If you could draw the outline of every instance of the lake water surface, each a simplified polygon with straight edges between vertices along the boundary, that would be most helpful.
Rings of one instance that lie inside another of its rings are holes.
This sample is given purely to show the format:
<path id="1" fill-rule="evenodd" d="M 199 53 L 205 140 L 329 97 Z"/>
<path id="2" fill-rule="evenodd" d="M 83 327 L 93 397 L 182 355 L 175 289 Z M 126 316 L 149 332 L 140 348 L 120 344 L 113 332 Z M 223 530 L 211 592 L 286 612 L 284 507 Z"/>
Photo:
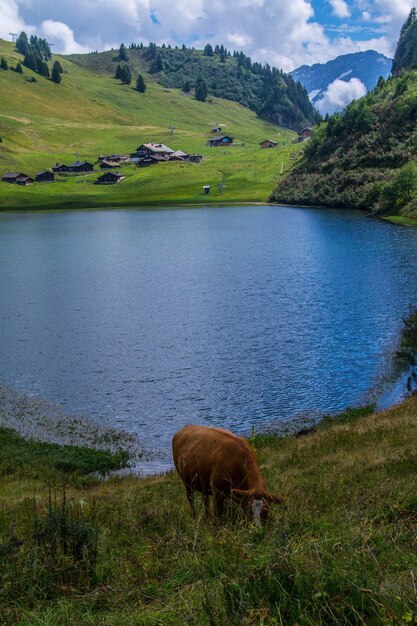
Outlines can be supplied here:
<path id="1" fill-rule="evenodd" d="M 417 300 L 417 229 L 400 227 L 370 219 L 358 212 L 264 206 L 227 208 L 148 210 L 80 211 L 0 214 L 0 379 L 16 388 L 59 402 L 68 412 L 89 414 L 106 424 L 116 425 L 138 433 L 148 447 L 168 450 L 173 432 L 186 423 L 221 425 L 242 433 L 303 412 L 337 410 L 359 402 L 373 384 L 384 363 L 384 355 L 397 336 L 402 317 Z"/>

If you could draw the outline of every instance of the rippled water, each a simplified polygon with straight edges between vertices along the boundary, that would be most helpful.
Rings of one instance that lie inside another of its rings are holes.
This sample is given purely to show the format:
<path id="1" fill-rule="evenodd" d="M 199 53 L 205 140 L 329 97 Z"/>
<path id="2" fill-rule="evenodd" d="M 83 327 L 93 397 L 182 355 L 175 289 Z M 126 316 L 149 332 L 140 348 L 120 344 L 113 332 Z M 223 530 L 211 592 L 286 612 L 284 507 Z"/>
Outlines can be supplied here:
<path id="1" fill-rule="evenodd" d="M 417 230 L 395 226 L 370 219 L 357 212 L 311 209 L 249 206 L 229 208 L 158 210 L 131 210 L 0 214 L 0 379 L 18 388 L 59 402 L 70 412 L 89 414 L 104 422 L 137 432 L 149 446 L 167 450 L 173 432 L 187 422 L 227 426 L 238 432 L 311 410 L 320 412 L 341 409 L 362 399 L 383 365 L 384 353 L 397 335 L 401 318 L 417 300 Z"/>

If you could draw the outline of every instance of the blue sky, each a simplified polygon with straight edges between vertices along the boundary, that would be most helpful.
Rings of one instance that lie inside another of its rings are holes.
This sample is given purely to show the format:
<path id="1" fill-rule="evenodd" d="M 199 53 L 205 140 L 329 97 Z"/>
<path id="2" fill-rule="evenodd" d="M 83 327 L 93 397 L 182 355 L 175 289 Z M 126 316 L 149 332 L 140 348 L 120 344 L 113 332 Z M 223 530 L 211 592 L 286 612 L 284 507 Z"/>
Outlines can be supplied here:
<path id="1" fill-rule="evenodd" d="M 0 37 L 9 38 L 8 33 L 24 31 L 44 36 L 53 43 L 55 51 L 65 53 L 101 50 L 132 42 L 150 42 L 193 45 L 197 48 L 203 47 L 207 42 L 223 44 L 228 48 L 242 50 L 254 59 L 274 65 L 289 71 L 300 65 L 326 61 L 341 54 L 369 49 L 374 49 L 392 57 L 400 28 L 414 1 L 410 0 L 120 0 L 26 0 L 0 0 Z"/>

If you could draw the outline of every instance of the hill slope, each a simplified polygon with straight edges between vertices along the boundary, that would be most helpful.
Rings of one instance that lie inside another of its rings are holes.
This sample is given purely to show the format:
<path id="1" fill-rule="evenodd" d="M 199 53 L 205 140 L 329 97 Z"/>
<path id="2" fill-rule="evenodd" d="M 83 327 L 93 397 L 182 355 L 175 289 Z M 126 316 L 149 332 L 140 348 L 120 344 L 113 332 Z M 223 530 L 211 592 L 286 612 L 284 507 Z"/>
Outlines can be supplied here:
<path id="1" fill-rule="evenodd" d="M 127 64 L 135 76 L 140 71 L 148 71 L 157 82 L 165 87 L 183 89 L 186 84 L 192 91 L 199 79 L 205 81 L 209 96 L 219 97 L 240 103 L 254 111 L 265 120 L 298 130 L 306 125 L 318 120 L 318 116 L 310 102 L 306 90 L 290 76 L 275 68 L 255 62 L 241 52 L 230 53 L 222 46 L 213 48 L 209 45 L 202 51 L 186 48 L 157 47 L 154 43 L 146 47 L 133 45 L 126 51 L 128 59 Z M 84 67 L 114 74 L 120 59 L 118 51 L 88 55 L 74 55 L 68 58 Z"/>
<path id="2" fill-rule="evenodd" d="M 380 82 L 376 89 L 357 101 L 351 103 L 343 114 L 336 114 L 315 128 L 311 140 L 306 144 L 304 158 L 298 162 L 288 177 L 279 184 L 272 197 L 276 201 L 340 207 L 368 208 L 374 211 L 406 214 L 411 217 L 416 216 L 417 172 L 414 176 L 417 133 L 415 122 L 417 111 L 417 72 L 408 72 L 399 77 Z"/>
<path id="3" fill-rule="evenodd" d="M 323 64 L 318 63 L 311 66 L 304 65 L 289 73 L 295 80 L 299 81 L 307 90 L 313 104 L 320 109 L 320 103 L 331 85 L 337 80 L 341 80 L 347 83 L 355 78 L 361 81 L 368 91 L 375 87 L 381 75 L 385 80 L 391 72 L 392 60 L 377 52 L 370 50 L 369 51 L 343 55 Z M 342 108 L 336 104 L 326 112 L 332 113 Z"/>
<path id="4" fill-rule="evenodd" d="M 0 71 L 0 174 L 17 170 L 32 175 L 59 162 L 74 162 L 77 153 L 80 158 L 95 162 L 99 154 L 129 154 L 143 142 L 156 141 L 191 152 L 200 152 L 204 158 L 200 164 L 184 163 L 167 163 L 140 170 L 132 164 L 123 168 L 126 179 L 119 185 L 104 188 L 92 185 L 98 174 L 79 177 L 68 177 L 49 185 L 36 184 L 26 188 L 0 182 L 0 207 L 106 206 L 166 203 L 198 203 L 208 199 L 202 195 L 202 184 L 212 184 L 211 201 L 265 201 L 294 148 L 289 142 L 294 133 L 259 119 L 254 112 L 236 103 L 212 97 L 206 102 L 198 102 L 192 95 L 162 87 L 146 74 L 147 89 L 145 94 L 138 93 L 132 86 L 124 85 L 112 78 L 114 51 L 97 55 L 85 55 L 84 60 L 54 55 L 60 62 L 64 71 L 61 84 L 57 85 L 26 68 L 22 75 L 12 71 Z M 213 123 L 223 123 L 225 132 L 235 137 L 236 146 L 226 150 L 207 148 L 206 143 Z M 0 40 L 0 57 L 4 56 L 13 67 L 22 57 L 11 44 Z M 280 146 L 274 150 L 261 150 L 258 143 L 266 138 L 276 139 Z M 222 197 L 218 191 L 220 181 L 225 185 Z M 174 136 L 170 136 L 169 126 L 175 126 Z M 33 77 L 38 82 L 29 82 Z"/>

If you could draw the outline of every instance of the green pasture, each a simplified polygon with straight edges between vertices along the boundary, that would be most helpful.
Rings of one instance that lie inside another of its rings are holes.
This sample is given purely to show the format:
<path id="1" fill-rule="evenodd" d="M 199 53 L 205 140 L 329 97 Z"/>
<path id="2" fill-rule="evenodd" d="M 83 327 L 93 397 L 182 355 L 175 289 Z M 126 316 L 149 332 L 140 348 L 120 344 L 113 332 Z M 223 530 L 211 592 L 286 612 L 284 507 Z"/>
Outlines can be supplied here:
<path id="1" fill-rule="evenodd" d="M 31 176 L 60 162 L 71 163 L 77 158 L 95 163 L 100 154 L 131 154 L 141 143 L 153 141 L 165 143 L 173 148 L 203 155 L 201 164 L 173 162 L 141 169 L 132 164 L 120 167 L 126 179 L 117 185 L 101 187 L 93 184 L 99 174 L 99 169 L 94 175 L 59 177 L 54 184 L 38 183 L 26 188 L 0 182 L 0 208 L 47 208 L 154 205 L 159 204 L 198 204 L 204 202 L 263 202 L 267 200 L 282 172 L 286 170 L 290 156 L 299 149 L 290 142 L 295 133 L 258 119 L 252 111 L 236 103 L 215 98 L 203 103 L 177 90 L 163 88 L 146 75 L 147 89 L 145 94 L 138 93 L 132 86 L 122 85 L 112 77 L 113 52 L 79 57 L 58 57 L 64 70 L 62 83 L 57 85 L 25 68 L 23 76 L 11 71 L 0 71 L 0 176 L 8 172 L 21 171 Z M 224 124 L 224 132 L 234 137 L 237 145 L 227 148 L 208 148 L 211 126 Z M 0 56 L 5 56 L 10 66 L 14 66 L 20 57 L 11 44 L 0 40 Z M 276 149 L 262 150 L 258 143 L 266 138 L 275 139 L 280 144 Z M 202 185 L 212 185 L 210 196 L 203 196 Z M 170 135 L 169 126 L 175 126 L 174 134 Z M 224 184 L 223 195 L 218 188 L 220 183 Z M 38 80 L 34 83 L 28 81 L 34 76 Z"/>

